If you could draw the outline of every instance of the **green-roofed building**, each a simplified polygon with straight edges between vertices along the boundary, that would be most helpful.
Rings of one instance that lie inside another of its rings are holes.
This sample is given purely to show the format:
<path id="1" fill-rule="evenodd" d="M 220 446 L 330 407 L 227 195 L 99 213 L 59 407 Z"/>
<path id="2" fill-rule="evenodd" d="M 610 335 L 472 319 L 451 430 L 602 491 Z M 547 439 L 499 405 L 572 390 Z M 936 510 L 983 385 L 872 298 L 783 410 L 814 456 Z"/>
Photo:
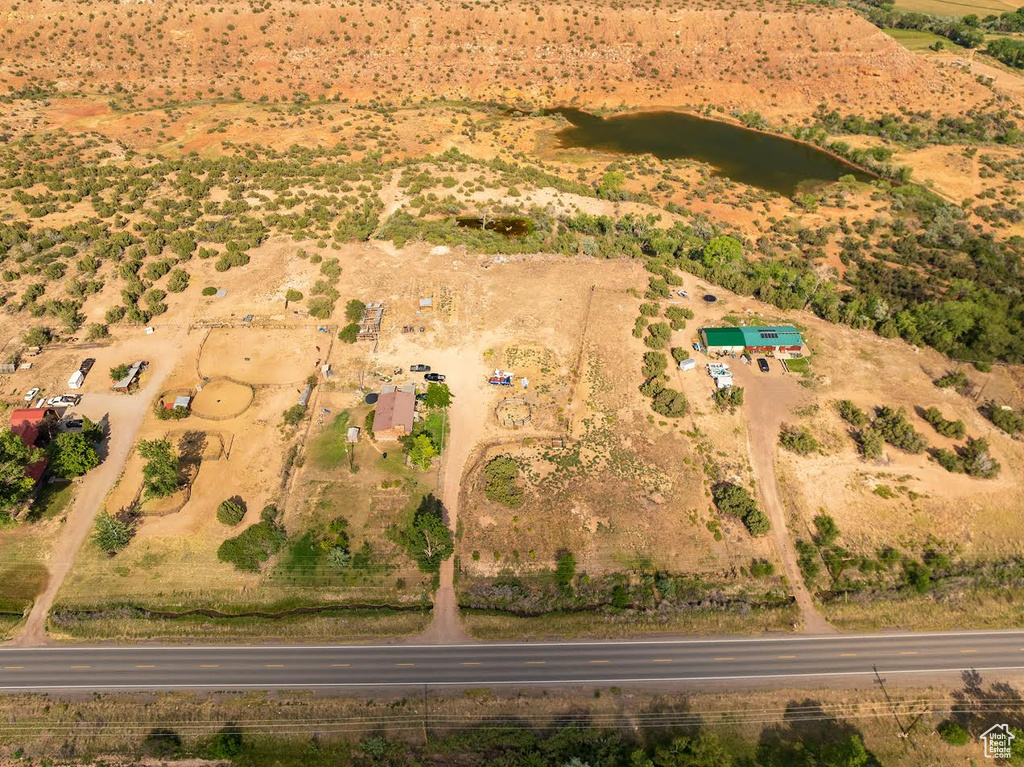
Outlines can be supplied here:
<path id="1" fill-rule="evenodd" d="M 800 332 L 792 326 L 755 326 L 753 327 L 721 327 L 700 329 L 699 334 L 702 342 L 709 353 L 736 353 L 747 352 L 753 354 L 769 354 L 780 357 L 789 357 L 802 356 L 804 352 L 804 344 Z"/>

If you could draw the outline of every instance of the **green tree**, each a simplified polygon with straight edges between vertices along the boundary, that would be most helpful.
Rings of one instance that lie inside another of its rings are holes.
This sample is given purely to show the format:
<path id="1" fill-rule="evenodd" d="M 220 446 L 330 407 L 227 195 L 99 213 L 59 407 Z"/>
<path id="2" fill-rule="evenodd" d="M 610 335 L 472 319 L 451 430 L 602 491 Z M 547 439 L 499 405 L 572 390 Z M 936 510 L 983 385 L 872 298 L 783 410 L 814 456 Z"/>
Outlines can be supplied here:
<path id="1" fill-rule="evenodd" d="M 33 479 L 26 476 L 26 469 L 40 460 L 43 456 L 41 451 L 24 443 L 21 438 L 8 429 L 0 431 L 0 511 L 7 511 L 17 506 L 29 496 L 35 484 Z"/>
<path id="2" fill-rule="evenodd" d="M 450 407 L 453 397 L 447 384 L 431 382 L 428 386 L 423 400 L 425 407 L 432 409 Z"/>
<path id="3" fill-rule="evenodd" d="M 177 460 L 170 442 L 166 440 L 141 440 L 138 445 L 137 449 L 140 455 L 147 461 L 143 468 L 144 486 L 144 492 L 147 497 L 164 497 L 174 494 L 179 488 L 179 484 Z"/>
<path id="4" fill-rule="evenodd" d="M 340 330 L 338 338 L 345 343 L 353 344 L 357 342 L 360 327 L 358 323 L 349 323 Z"/>
<path id="5" fill-rule="evenodd" d="M 742 259 L 743 251 L 741 243 L 734 238 L 726 235 L 721 235 L 713 238 L 702 248 L 701 261 L 705 266 L 716 268 L 728 266 Z"/>
<path id="6" fill-rule="evenodd" d="M 167 282 L 167 290 L 174 293 L 181 293 L 189 286 L 190 278 L 188 272 L 180 268 L 174 268 L 171 272 Z"/>
<path id="7" fill-rule="evenodd" d="M 303 300 L 303 293 L 297 290 L 293 289 L 288 289 L 285 294 L 285 300 L 288 302 L 297 302 Z"/>
<path id="8" fill-rule="evenodd" d="M 283 420 L 286 425 L 294 426 L 301 422 L 307 409 L 302 405 L 296 404 L 284 411 Z"/>
<path id="9" fill-rule="evenodd" d="M 412 558 L 416 561 L 423 572 L 437 572 L 441 563 L 454 552 L 454 544 L 452 534 L 443 517 L 444 510 L 441 501 L 431 493 L 424 497 L 406 528 L 399 533 L 398 539 L 405 547 Z"/>
<path id="10" fill-rule="evenodd" d="M 115 383 L 122 380 L 129 374 L 130 366 L 127 364 L 122 363 L 111 368 L 109 372 L 111 381 Z"/>
<path id="11" fill-rule="evenodd" d="M 51 470 L 60 477 L 71 478 L 82 476 L 99 464 L 99 457 L 93 444 L 84 433 L 63 432 L 51 441 L 47 448 Z"/>
<path id="12" fill-rule="evenodd" d="M 97 515 L 92 540 L 102 550 L 112 556 L 127 546 L 134 534 L 134 524 L 132 516 L 126 512 L 113 516 L 104 510 Z"/>
<path id="13" fill-rule="evenodd" d="M 643 377 L 647 379 L 659 376 L 667 370 L 667 361 L 666 357 L 662 352 L 650 351 L 644 354 L 643 360 L 644 362 L 642 372 Z"/>
<path id="14" fill-rule="evenodd" d="M 425 471 L 430 468 L 433 458 L 439 454 L 438 450 L 428 434 L 422 433 L 407 438 L 407 453 L 410 460 L 415 466 Z"/>
<path id="15" fill-rule="evenodd" d="M 715 733 L 706 730 L 695 736 L 682 736 L 674 738 L 670 743 L 656 748 L 652 762 L 655 767 L 732 767 L 734 759 L 721 744 Z"/>
<path id="16" fill-rule="evenodd" d="M 559 588 L 563 593 L 571 593 L 572 589 L 572 581 L 576 572 L 576 558 L 570 551 L 564 550 L 558 553 L 556 561 L 555 578 Z"/>
<path id="17" fill-rule="evenodd" d="M 346 319 L 351 323 L 358 323 L 362 318 L 366 308 L 365 303 L 357 299 L 351 299 L 346 303 L 345 312 Z"/>
<path id="18" fill-rule="evenodd" d="M 23 336 L 23 341 L 26 346 L 44 346 L 49 343 L 52 338 L 52 334 L 49 328 L 42 326 L 35 326 L 28 329 Z"/>
<path id="19" fill-rule="evenodd" d="M 244 517 L 245 513 L 245 509 L 243 505 L 232 499 L 228 499 L 221 502 L 217 507 L 216 516 L 219 522 L 228 526 L 234 526 L 240 523 Z"/>

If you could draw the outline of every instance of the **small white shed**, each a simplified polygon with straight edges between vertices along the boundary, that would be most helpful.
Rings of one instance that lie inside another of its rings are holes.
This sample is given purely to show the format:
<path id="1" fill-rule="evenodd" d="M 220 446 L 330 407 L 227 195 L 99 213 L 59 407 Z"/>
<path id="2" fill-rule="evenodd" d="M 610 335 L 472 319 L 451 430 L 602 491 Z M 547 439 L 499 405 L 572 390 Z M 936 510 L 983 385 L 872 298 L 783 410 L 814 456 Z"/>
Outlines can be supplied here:
<path id="1" fill-rule="evenodd" d="M 682 371 L 687 371 L 691 370 L 695 368 L 697 363 L 694 358 L 687 358 L 679 362 L 679 369 Z"/>

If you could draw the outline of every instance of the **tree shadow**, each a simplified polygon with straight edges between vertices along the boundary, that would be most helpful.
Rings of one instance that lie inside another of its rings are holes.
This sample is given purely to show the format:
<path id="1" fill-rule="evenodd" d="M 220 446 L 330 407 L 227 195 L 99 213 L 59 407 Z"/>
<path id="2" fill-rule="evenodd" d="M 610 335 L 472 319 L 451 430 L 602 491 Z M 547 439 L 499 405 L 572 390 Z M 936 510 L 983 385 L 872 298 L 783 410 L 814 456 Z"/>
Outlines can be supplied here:
<path id="1" fill-rule="evenodd" d="M 190 481 L 197 471 L 202 461 L 207 445 L 207 437 L 205 432 L 196 430 L 190 430 L 183 433 L 177 444 L 179 474 L 183 482 Z"/>
<path id="2" fill-rule="evenodd" d="M 877 759 L 866 750 L 860 730 L 848 722 L 840 720 L 824 710 L 819 701 L 809 699 L 798 701 L 789 701 L 781 723 L 767 728 L 763 731 L 758 745 L 757 764 L 767 767 L 787 767 L 791 765 L 838 764 L 877 764 Z"/>
<path id="3" fill-rule="evenodd" d="M 986 685 L 981 674 L 975 670 L 967 670 L 960 675 L 964 686 L 952 693 L 953 702 L 950 718 L 976 737 L 996 724 L 1005 724 L 1016 729 L 1024 729 L 1024 699 L 1016 689 L 1006 682 L 994 682 Z"/>

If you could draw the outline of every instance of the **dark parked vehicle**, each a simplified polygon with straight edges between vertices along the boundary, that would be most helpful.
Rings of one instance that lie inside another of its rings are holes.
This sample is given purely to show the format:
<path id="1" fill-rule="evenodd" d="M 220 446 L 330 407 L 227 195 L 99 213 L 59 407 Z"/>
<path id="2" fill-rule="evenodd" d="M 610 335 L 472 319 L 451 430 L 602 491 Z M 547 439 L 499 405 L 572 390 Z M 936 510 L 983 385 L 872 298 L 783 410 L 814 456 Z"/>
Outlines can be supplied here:
<path id="1" fill-rule="evenodd" d="M 87 358 L 82 361 L 79 369 L 83 375 L 87 375 L 96 362 L 95 358 Z"/>
<path id="2" fill-rule="evenodd" d="M 428 365 L 419 364 L 415 364 L 410 366 L 410 372 L 429 372 L 432 368 Z"/>
<path id="3" fill-rule="evenodd" d="M 766 373 L 770 370 L 768 362 L 765 358 L 757 358 L 757 364 L 761 372 Z"/>
<path id="4" fill-rule="evenodd" d="M 426 381 L 437 382 L 443 382 L 446 380 L 444 374 L 434 373 L 427 373 L 423 376 Z"/>

